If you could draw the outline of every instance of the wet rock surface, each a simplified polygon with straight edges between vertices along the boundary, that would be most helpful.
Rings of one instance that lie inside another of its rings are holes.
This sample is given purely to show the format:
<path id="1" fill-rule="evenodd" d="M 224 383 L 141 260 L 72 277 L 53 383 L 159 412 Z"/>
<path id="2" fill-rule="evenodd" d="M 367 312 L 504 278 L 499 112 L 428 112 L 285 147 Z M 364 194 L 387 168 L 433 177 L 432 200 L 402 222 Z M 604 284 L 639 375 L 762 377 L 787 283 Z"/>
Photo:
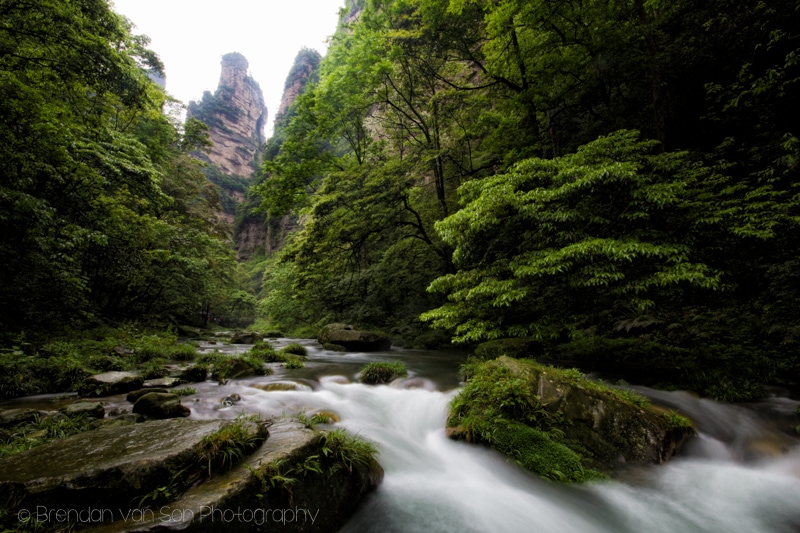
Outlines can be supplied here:
<path id="1" fill-rule="evenodd" d="M 277 476 L 302 469 L 301 465 L 322 456 L 323 433 L 309 429 L 295 420 L 281 419 L 270 426 L 268 440 L 241 464 L 224 473 L 219 474 L 188 490 L 178 499 L 163 505 L 155 512 L 141 514 L 140 521 L 123 520 L 89 529 L 92 533 L 130 531 L 142 532 L 171 530 L 192 531 L 335 531 L 346 522 L 364 495 L 377 487 L 383 477 L 383 469 L 375 462 L 366 469 L 329 469 L 322 465 L 323 473 L 308 471 L 304 474 L 294 474 L 296 481 L 289 484 L 282 483 Z"/>
<path id="2" fill-rule="evenodd" d="M 62 509 L 85 508 L 89 502 L 97 506 L 115 506 L 130 507 L 133 499 L 140 498 L 152 490 L 168 483 L 173 473 L 188 468 L 196 463 L 203 438 L 222 427 L 225 421 L 202 421 L 181 419 L 156 421 L 122 426 L 107 427 L 78 434 L 42 445 L 7 459 L 0 460 L 0 504 L 13 508 L 29 508 L 39 506 Z"/>
<path id="3" fill-rule="evenodd" d="M 158 392 L 150 392 L 139 397 L 134 404 L 132 412 L 159 419 L 186 417 L 190 415 L 190 409 L 182 404 L 180 396 L 175 394 Z"/>
<path id="4" fill-rule="evenodd" d="M 64 407 L 59 411 L 69 417 L 86 416 L 91 418 L 102 419 L 105 415 L 105 408 L 100 402 L 75 402 Z"/>
<path id="5" fill-rule="evenodd" d="M 143 377 L 133 372 L 112 371 L 94 375 L 86 378 L 80 388 L 81 395 L 89 397 L 94 397 L 109 396 L 124 393 L 141 388 L 144 382 Z"/>

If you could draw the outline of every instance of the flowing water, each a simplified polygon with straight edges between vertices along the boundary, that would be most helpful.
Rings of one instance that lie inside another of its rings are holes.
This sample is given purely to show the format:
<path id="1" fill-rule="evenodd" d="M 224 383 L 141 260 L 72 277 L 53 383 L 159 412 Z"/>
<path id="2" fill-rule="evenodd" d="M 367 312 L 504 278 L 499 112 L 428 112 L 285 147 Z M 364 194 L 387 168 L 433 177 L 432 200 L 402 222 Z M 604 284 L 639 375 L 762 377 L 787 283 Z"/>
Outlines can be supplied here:
<path id="1" fill-rule="evenodd" d="M 303 341 L 310 351 L 305 369 L 287 370 L 277 366 L 275 375 L 233 381 L 223 386 L 210 382 L 196 385 L 198 394 L 183 401 L 192 403 L 192 418 L 232 418 L 241 413 L 258 412 L 268 415 L 334 411 L 341 419 L 338 425 L 378 443 L 385 478 L 379 489 L 368 496 L 343 531 L 348 532 L 599 532 L 748 532 L 800 532 L 800 445 L 788 430 L 792 415 L 800 403 L 780 392 L 764 402 L 748 405 L 731 405 L 697 398 L 687 393 L 636 389 L 658 403 L 680 411 L 694 420 L 699 432 L 680 456 L 666 465 L 631 468 L 620 479 L 583 486 L 567 486 L 546 481 L 522 471 L 492 450 L 446 439 L 444 430 L 448 403 L 458 389 L 457 367 L 465 355 L 451 352 L 432 352 L 395 349 L 377 354 L 343 354 L 325 351 L 311 341 Z M 411 372 L 410 378 L 387 386 L 367 386 L 353 382 L 361 365 L 374 360 L 404 360 Z M 264 391 L 252 386 L 278 381 L 296 383 L 299 390 Z M 231 406 L 221 401 L 235 393 L 242 398 Z M 280 339 L 277 347 L 290 341 Z"/>
<path id="2" fill-rule="evenodd" d="M 687 393 L 636 389 L 658 403 L 678 410 L 695 420 L 699 435 L 690 442 L 682 456 L 665 465 L 627 470 L 622 481 L 608 481 L 585 486 L 563 486 L 530 475 L 488 449 L 446 439 L 444 430 L 448 403 L 457 390 L 457 368 L 463 354 L 402 350 L 373 354 L 337 354 L 308 343 L 309 355 L 306 369 L 282 370 L 267 378 L 244 380 L 223 387 L 193 407 L 193 417 L 235 416 L 239 412 L 282 413 L 332 411 L 342 419 L 339 425 L 377 442 L 386 477 L 379 489 L 368 497 L 343 532 L 437 532 L 465 531 L 530 532 L 796 532 L 800 531 L 800 445 L 780 424 L 790 419 L 799 402 L 779 396 L 759 404 L 740 406 L 699 399 Z M 353 382 L 360 366 L 372 360 L 404 360 L 412 376 L 391 386 L 367 386 Z M 276 380 L 300 382 L 302 390 L 265 392 L 247 385 Z M 232 407 L 220 407 L 219 396 L 236 391 L 243 399 Z"/>

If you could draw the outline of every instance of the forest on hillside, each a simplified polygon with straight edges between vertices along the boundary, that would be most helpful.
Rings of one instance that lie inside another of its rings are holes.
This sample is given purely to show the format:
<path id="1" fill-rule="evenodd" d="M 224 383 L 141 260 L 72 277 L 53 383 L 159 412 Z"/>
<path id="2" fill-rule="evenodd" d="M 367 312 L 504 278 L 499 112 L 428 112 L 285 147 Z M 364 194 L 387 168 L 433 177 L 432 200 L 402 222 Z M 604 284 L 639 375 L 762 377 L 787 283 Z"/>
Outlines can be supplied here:
<path id="1" fill-rule="evenodd" d="M 180 120 L 180 103 L 170 98 L 148 75 L 163 74 L 163 66 L 144 36 L 132 35 L 130 22 L 112 11 L 106 0 L 20 2 L 7 0 L 0 1 L 0 140 L 0 280 L 0 329 L 4 335 L 26 333 L 30 340 L 46 330 L 52 337 L 67 328 L 84 328 L 127 320 L 152 320 L 164 323 L 194 320 L 210 305 L 221 312 L 238 287 L 237 266 L 230 244 L 230 230 L 218 220 L 219 198 L 213 186 L 205 179 L 200 164 L 188 154 L 208 146 L 207 127 L 197 120 Z"/>
<path id="2" fill-rule="evenodd" d="M 277 258 L 263 258 L 260 308 L 272 324 L 287 328 L 342 321 L 382 328 L 412 345 L 493 341 L 498 350 L 515 350 L 556 360 L 641 368 L 675 383 L 728 399 L 759 395 L 762 383 L 798 377 L 799 291 L 798 105 L 800 4 L 715 0 L 670 2 L 637 0 L 375 0 L 348 5 L 361 15 L 338 31 L 320 68 L 318 81 L 306 89 L 270 142 L 262 180 L 252 191 L 272 218 L 293 213 L 304 223 Z"/>
<path id="3" fill-rule="evenodd" d="M 342 12 L 342 23 L 309 86 L 286 113 L 265 147 L 263 168 L 236 218 L 241 222 L 257 204 L 269 225 L 289 216 L 298 226 L 278 254 L 257 254 L 245 264 L 236 262 L 229 228 L 218 220 L 219 196 L 191 153 L 208 145 L 206 124 L 179 120 L 179 105 L 147 77 L 163 69 L 158 57 L 105 0 L 0 0 L 0 280 L 0 327 L 5 345 L 128 320 L 162 325 L 203 324 L 212 308 L 218 317 L 234 319 L 245 307 L 260 314 L 259 325 L 305 335 L 330 322 L 348 322 L 385 331 L 407 347 L 489 342 L 483 350 L 521 353 L 590 367 L 604 365 L 645 370 L 668 383 L 730 400 L 756 397 L 764 384 L 797 379 L 800 374 L 800 294 L 798 162 L 800 154 L 798 95 L 800 4 L 711 0 L 351 0 Z"/>

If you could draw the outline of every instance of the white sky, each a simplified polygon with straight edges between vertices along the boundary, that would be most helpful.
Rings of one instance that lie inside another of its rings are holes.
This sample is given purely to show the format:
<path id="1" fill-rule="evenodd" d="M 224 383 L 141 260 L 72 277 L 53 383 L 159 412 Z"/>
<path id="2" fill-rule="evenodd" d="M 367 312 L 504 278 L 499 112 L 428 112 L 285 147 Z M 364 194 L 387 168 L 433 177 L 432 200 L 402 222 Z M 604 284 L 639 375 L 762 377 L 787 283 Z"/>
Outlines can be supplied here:
<path id="1" fill-rule="evenodd" d="M 129 18 L 136 26 L 132 33 L 148 35 L 151 39 L 150 48 L 158 54 L 165 65 L 168 93 L 186 104 L 191 100 L 199 100 L 205 90 L 215 91 L 219 80 L 221 56 L 230 52 L 239 52 L 248 59 L 251 76 L 261 85 L 269 115 L 267 135 L 271 135 L 274 117 L 279 105 L 285 80 L 297 54 L 303 46 L 314 49 L 324 55 L 327 49 L 326 39 L 336 30 L 339 9 L 344 6 L 344 0 L 133 0 L 111 0 L 115 11 Z"/>

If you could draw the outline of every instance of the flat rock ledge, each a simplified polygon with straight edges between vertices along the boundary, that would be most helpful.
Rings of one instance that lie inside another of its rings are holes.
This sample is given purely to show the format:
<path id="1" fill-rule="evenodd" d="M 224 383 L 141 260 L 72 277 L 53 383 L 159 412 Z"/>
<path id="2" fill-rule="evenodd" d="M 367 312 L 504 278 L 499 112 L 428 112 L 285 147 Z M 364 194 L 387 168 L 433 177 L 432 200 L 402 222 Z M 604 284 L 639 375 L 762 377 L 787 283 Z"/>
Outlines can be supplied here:
<path id="1" fill-rule="evenodd" d="M 128 531 L 334 531 L 346 523 L 364 495 L 379 486 L 384 471 L 374 459 L 369 466 L 343 467 L 325 454 L 325 432 L 308 428 L 295 419 L 279 419 L 269 427 L 269 436 L 253 453 L 227 471 L 217 471 L 172 498 L 140 506 L 143 497 L 168 485 L 183 473 L 197 469 L 203 438 L 216 432 L 230 421 L 205 421 L 185 419 L 169 419 L 124 426 L 103 428 L 46 444 L 0 462 L 0 509 L 5 508 L 7 525 L 13 527 L 20 512 L 28 512 L 33 522 L 50 521 L 46 526 L 67 526 L 65 517 L 85 531 L 104 533 Z"/>

